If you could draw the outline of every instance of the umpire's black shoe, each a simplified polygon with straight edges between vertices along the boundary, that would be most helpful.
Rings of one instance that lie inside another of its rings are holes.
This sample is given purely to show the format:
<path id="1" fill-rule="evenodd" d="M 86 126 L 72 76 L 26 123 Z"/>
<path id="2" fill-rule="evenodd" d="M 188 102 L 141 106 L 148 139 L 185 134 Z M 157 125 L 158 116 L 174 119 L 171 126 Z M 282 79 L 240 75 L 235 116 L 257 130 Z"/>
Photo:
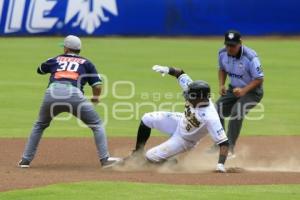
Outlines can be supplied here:
<path id="1" fill-rule="evenodd" d="M 19 161 L 18 166 L 21 168 L 29 168 L 30 166 L 30 161 L 29 161 L 26 159 L 23 158 Z"/>
<path id="2" fill-rule="evenodd" d="M 123 161 L 123 159 L 115 157 L 107 157 L 100 160 L 100 161 L 102 168 L 109 168 L 117 165 L 122 163 Z"/>

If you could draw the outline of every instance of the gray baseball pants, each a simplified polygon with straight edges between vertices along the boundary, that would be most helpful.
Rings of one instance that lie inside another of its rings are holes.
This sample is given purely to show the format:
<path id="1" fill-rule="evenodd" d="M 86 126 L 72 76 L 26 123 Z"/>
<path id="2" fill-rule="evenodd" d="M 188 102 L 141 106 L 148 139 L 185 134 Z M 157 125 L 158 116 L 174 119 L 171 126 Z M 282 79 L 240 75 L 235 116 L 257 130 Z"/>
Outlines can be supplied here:
<path id="1" fill-rule="evenodd" d="M 67 83 L 60 83 L 56 82 L 51 84 L 45 93 L 44 99 L 41 106 L 38 118 L 34 125 L 30 136 L 26 145 L 25 150 L 22 157 L 29 161 L 33 160 L 37 150 L 39 143 L 44 131 L 50 124 L 53 118 L 59 114 L 65 112 L 71 113 L 86 124 L 93 131 L 99 159 L 109 157 L 106 134 L 103 125 L 102 127 L 102 122 L 94 108 L 91 102 L 86 99 L 81 91 L 77 88 Z"/>

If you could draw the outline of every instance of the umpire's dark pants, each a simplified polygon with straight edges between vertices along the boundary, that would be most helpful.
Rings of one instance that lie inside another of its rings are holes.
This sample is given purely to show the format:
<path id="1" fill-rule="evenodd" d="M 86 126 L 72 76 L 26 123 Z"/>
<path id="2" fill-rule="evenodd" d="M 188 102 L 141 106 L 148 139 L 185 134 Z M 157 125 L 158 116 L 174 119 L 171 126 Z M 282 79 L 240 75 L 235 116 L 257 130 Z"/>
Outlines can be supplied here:
<path id="1" fill-rule="evenodd" d="M 224 118 L 227 117 L 231 117 L 229 118 L 228 129 L 227 134 L 230 146 L 231 151 L 233 151 L 235 145 L 238 138 L 239 137 L 242 126 L 243 120 L 245 116 L 249 111 L 251 109 L 257 105 L 261 100 L 263 96 L 263 89 L 261 88 L 256 88 L 255 90 L 251 91 L 244 96 L 242 97 L 236 97 L 233 93 L 233 88 L 230 84 L 228 89 L 226 95 L 221 96 L 218 100 L 216 104 L 216 107 L 222 124 L 225 129 L 224 122 Z"/>

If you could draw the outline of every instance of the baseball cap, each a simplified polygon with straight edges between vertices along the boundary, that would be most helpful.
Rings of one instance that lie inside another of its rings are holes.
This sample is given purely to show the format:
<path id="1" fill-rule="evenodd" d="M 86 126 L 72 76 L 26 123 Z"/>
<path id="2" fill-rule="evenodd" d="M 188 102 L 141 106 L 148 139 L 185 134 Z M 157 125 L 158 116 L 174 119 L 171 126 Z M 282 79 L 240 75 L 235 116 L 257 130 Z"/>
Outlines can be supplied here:
<path id="1" fill-rule="evenodd" d="M 81 48 L 81 41 L 79 37 L 72 35 L 68 35 L 67 38 L 66 36 L 62 45 L 63 46 L 70 49 L 75 50 L 80 50 Z"/>
<path id="2" fill-rule="evenodd" d="M 224 44 L 227 45 L 236 45 L 241 43 L 241 35 L 239 31 L 234 30 L 230 30 L 226 32 L 225 35 L 225 39 Z"/>

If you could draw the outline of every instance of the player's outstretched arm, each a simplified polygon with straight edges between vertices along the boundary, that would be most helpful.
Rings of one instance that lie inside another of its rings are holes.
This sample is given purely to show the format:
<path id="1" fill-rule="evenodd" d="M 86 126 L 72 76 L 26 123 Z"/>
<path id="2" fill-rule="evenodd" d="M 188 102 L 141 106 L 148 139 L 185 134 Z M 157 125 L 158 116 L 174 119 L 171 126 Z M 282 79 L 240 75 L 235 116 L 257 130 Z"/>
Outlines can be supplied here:
<path id="1" fill-rule="evenodd" d="M 229 144 L 227 139 L 225 142 L 223 142 L 220 144 L 219 145 L 220 148 L 219 157 L 218 163 L 216 168 L 216 172 L 223 173 L 227 172 L 226 171 L 224 164 L 225 164 L 227 157 L 229 148 Z"/>
<path id="2" fill-rule="evenodd" d="M 224 167 L 227 158 L 229 146 L 228 138 L 227 137 L 224 129 L 219 119 L 219 117 L 216 111 L 214 112 L 210 112 L 210 114 L 206 114 L 205 118 L 206 130 L 207 128 L 209 134 L 214 142 L 219 145 L 220 149 L 219 153 L 219 157 L 218 162 L 216 168 L 216 172 L 222 172 L 222 173 L 226 172 L 225 165 Z"/>
<path id="3" fill-rule="evenodd" d="M 178 80 L 178 82 L 182 89 L 185 90 L 187 89 L 189 84 L 194 81 L 186 74 L 185 73 L 182 69 L 173 67 L 170 67 L 158 65 L 154 65 L 152 68 L 154 71 L 162 74 L 162 76 L 166 76 L 164 75 L 168 74 L 177 78 Z"/>
<path id="4" fill-rule="evenodd" d="M 173 67 L 164 66 L 158 65 L 154 65 L 152 68 L 154 71 L 162 74 L 162 76 L 166 76 L 164 75 L 168 74 L 177 78 L 181 75 L 185 73 L 182 69 Z"/>

